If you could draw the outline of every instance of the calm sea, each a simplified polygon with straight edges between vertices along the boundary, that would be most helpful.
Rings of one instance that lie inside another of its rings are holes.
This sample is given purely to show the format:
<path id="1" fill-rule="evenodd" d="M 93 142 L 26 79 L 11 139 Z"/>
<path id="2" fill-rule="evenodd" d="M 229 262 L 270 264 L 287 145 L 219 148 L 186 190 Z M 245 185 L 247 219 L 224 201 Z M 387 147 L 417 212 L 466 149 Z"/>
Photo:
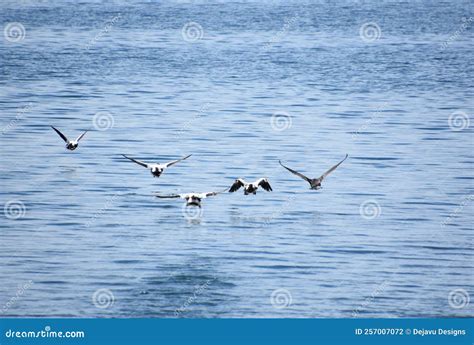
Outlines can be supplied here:
<path id="1" fill-rule="evenodd" d="M 471 1 L 359 2 L 276 2 L 34 1 L 1 1 L 0 10 L 0 186 L 0 316 L 69 317 L 366 317 L 473 316 L 473 206 L 473 5 Z M 219 191 L 227 187 L 239 176 L 251 180 L 267 176 L 274 192 L 259 191 L 254 197 L 227 193 L 203 200 L 202 214 L 182 210 L 183 199 L 156 199 L 153 194 Z M 321 191 L 310 191 L 307 183 L 282 168 L 277 160 L 313 178 L 318 176 L 349 153 L 349 158 L 325 180 Z M 165 162 L 193 153 L 189 159 L 174 165 L 157 180 L 144 168 L 122 158 L 121 153 L 149 162 Z M 72 138 L 89 129 L 76 152 L 68 152 L 50 125 L 54 125 Z"/>

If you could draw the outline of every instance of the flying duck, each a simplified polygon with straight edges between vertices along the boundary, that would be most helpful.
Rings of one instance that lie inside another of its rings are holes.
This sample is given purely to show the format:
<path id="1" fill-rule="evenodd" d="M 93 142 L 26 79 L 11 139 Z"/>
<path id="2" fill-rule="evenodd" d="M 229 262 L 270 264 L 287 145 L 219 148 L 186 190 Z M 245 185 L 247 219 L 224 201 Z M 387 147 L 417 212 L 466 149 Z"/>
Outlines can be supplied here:
<path id="1" fill-rule="evenodd" d="M 280 165 L 292 173 L 307 181 L 310 185 L 310 189 L 317 190 L 322 188 L 321 184 L 324 179 L 332 172 L 343 162 L 347 159 L 348 155 L 347 153 L 345 157 L 345 158 L 335 165 L 328 170 L 318 178 L 311 179 L 300 173 L 287 167 L 280 162 L 282 161 L 279 161 Z"/>
<path id="2" fill-rule="evenodd" d="M 140 165 L 149 169 L 150 169 L 151 174 L 155 177 L 160 177 L 164 170 L 169 167 L 173 165 L 190 157 L 192 155 L 191 154 L 183 158 L 166 163 L 162 164 L 157 163 L 153 164 L 149 164 L 142 161 L 137 160 L 122 154 L 124 157 Z"/>
<path id="3" fill-rule="evenodd" d="M 176 194 L 166 195 L 156 195 L 156 197 L 161 198 L 180 198 L 186 200 L 186 206 L 196 206 L 200 208 L 201 208 L 201 203 L 202 199 L 222 193 L 228 190 L 226 188 L 226 190 L 219 192 L 197 193 Z"/>
<path id="4" fill-rule="evenodd" d="M 232 186 L 230 187 L 229 192 L 234 192 L 241 188 L 242 187 L 244 187 L 244 193 L 245 195 L 252 194 L 256 194 L 258 188 L 261 187 L 265 190 L 269 192 L 273 190 L 272 189 L 267 178 L 261 178 L 252 183 L 249 183 L 244 180 L 240 178 L 235 180 Z"/>
<path id="5" fill-rule="evenodd" d="M 78 143 L 87 132 L 88 131 L 86 131 L 80 135 L 77 139 L 73 140 L 70 140 L 62 133 L 56 128 L 53 126 L 50 127 L 66 142 L 66 148 L 69 150 L 73 151 L 78 147 Z"/>

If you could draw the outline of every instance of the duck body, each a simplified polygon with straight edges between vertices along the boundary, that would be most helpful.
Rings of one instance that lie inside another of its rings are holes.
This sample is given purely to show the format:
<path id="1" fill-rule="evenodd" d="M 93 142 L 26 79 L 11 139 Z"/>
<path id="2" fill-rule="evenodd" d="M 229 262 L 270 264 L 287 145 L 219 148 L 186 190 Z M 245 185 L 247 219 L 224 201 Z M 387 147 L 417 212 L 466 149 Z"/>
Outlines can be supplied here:
<path id="1" fill-rule="evenodd" d="M 259 187 L 263 189 L 268 192 L 272 191 L 272 188 L 267 178 L 261 178 L 252 183 L 246 182 L 243 178 L 239 178 L 234 181 L 234 182 L 230 188 L 229 187 L 229 192 L 234 192 L 238 190 L 239 190 L 242 186 L 244 191 L 244 195 L 248 195 L 251 194 L 255 195 Z"/>

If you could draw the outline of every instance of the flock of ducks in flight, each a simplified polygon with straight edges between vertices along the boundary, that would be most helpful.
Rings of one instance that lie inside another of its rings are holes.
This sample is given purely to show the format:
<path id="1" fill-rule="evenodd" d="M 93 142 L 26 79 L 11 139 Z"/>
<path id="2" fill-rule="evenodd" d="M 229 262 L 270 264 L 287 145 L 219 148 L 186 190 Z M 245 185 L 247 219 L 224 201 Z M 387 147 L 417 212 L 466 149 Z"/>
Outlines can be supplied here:
<path id="1" fill-rule="evenodd" d="M 253 182 L 248 182 L 241 178 L 237 178 L 229 188 L 219 192 L 195 193 L 176 194 L 166 195 L 155 195 L 159 198 L 180 198 L 186 200 L 186 206 L 194 206 L 201 207 L 201 201 L 207 197 L 214 196 L 227 191 L 231 193 L 238 191 L 242 186 L 245 195 L 251 194 L 255 195 L 259 187 L 268 192 L 272 192 L 272 188 L 267 178 L 261 178 Z M 288 171 L 308 182 L 311 190 L 317 190 L 322 188 L 321 184 L 325 178 L 343 163 L 348 157 L 347 153 L 344 158 L 325 172 L 320 177 L 314 178 L 310 178 L 284 165 L 279 160 L 279 164 Z M 160 177 L 165 169 L 192 156 L 191 155 L 162 164 L 158 163 L 148 163 L 129 157 L 126 155 L 121 155 L 125 158 L 137 164 L 150 170 L 153 177 Z M 54 131 L 61 137 L 66 144 L 66 149 L 73 151 L 78 148 L 79 142 L 88 131 L 83 132 L 76 140 L 70 140 L 61 132 L 56 128 L 51 126 Z"/>

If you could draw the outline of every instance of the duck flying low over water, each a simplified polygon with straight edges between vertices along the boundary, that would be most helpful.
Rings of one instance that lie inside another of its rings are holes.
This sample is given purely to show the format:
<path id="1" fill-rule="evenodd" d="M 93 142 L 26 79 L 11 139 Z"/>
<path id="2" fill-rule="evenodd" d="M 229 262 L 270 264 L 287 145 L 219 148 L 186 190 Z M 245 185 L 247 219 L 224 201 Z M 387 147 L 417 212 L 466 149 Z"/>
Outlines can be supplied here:
<path id="1" fill-rule="evenodd" d="M 200 208 L 201 208 L 201 203 L 202 199 L 204 199 L 208 197 L 217 195 L 226 191 L 228 190 L 226 188 L 226 190 L 219 192 L 196 193 L 177 194 L 165 195 L 155 195 L 156 197 L 161 198 L 180 198 L 186 200 L 186 206 L 196 206 Z"/>
<path id="2" fill-rule="evenodd" d="M 345 158 L 335 165 L 333 166 L 318 178 L 311 179 L 304 175 L 284 165 L 279 161 L 280 165 L 292 173 L 307 181 L 310 185 L 310 189 L 317 190 L 322 188 L 321 184 L 324 179 L 331 173 L 341 164 L 347 159 L 348 155 L 347 153 L 345 157 Z"/>
<path id="3" fill-rule="evenodd" d="M 86 131 L 80 135 L 77 139 L 73 140 L 69 140 L 65 135 L 56 128 L 53 126 L 50 127 L 63 139 L 66 144 L 66 148 L 69 150 L 74 151 L 78 146 L 79 141 L 80 141 L 87 132 L 88 131 Z"/>
<path id="4" fill-rule="evenodd" d="M 236 191 L 242 187 L 244 187 L 244 195 L 253 194 L 255 195 L 259 187 L 261 187 L 268 192 L 272 191 L 272 188 L 267 178 L 261 178 L 252 183 L 249 183 L 244 180 L 240 178 L 235 180 L 232 186 L 230 187 L 229 192 L 232 192 L 231 193 Z"/>
<path id="5" fill-rule="evenodd" d="M 149 169 L 150 169 L 151 174 L 155 177 L 160 177 L 164 170 L 169 167 L 192 156 L 191 154 L 183 158 L 166 163 L 162 164 L 157 163 L 149 164 L 142 161 L 140 161 L 122 154 L 122 156 L 136 163 L 137 164 Z"/>

